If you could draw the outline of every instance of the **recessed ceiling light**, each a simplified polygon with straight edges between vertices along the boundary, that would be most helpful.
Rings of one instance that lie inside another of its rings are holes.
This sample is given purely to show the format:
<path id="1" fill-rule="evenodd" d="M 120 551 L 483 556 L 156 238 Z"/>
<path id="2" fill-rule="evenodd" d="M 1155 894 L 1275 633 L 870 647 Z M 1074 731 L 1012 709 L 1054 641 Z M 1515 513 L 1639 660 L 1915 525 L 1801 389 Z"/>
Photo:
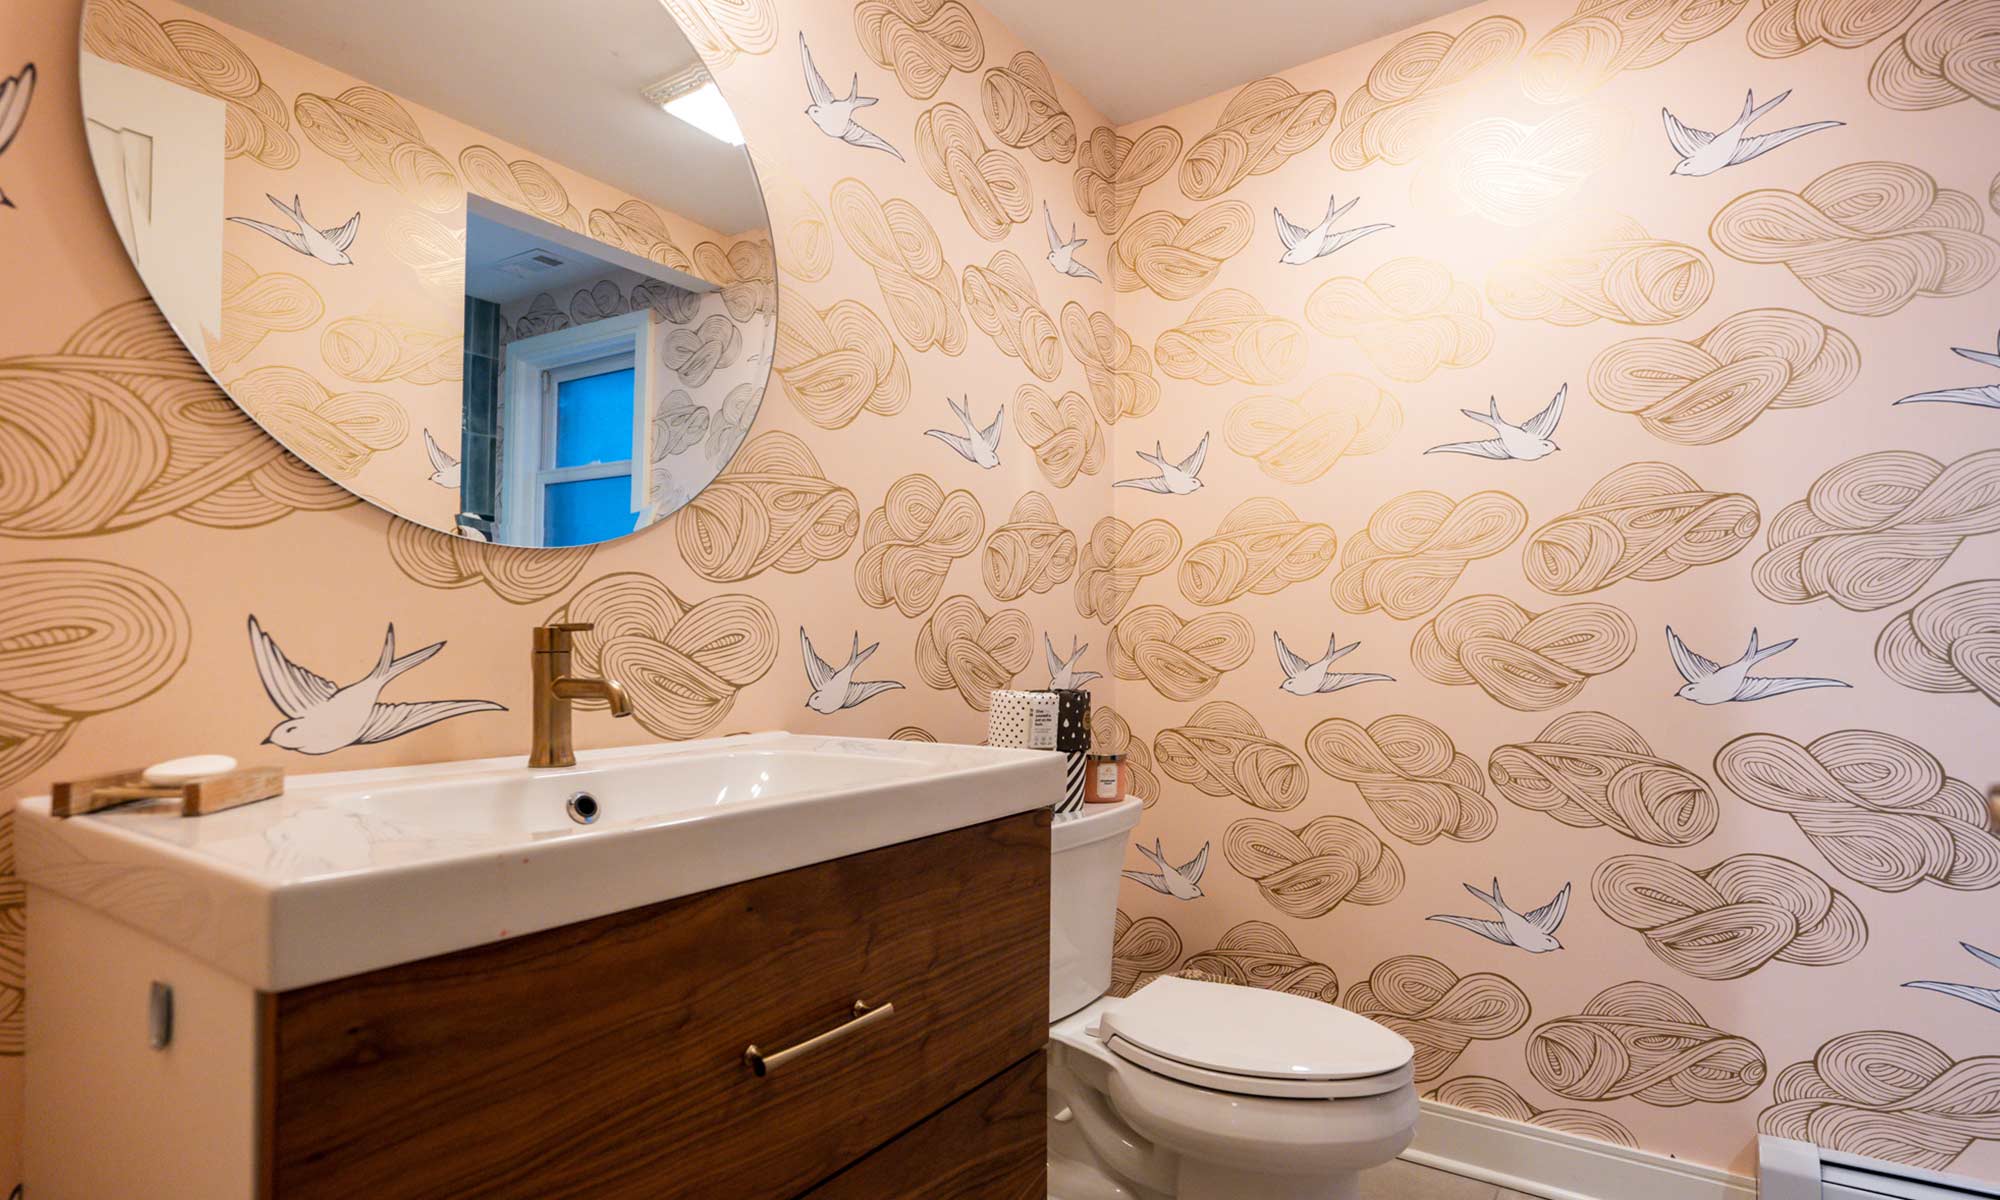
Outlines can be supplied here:
<path id="1" fill-rule="evenodd" d="M 698 64 L 645 88 L 642 94 L 648 102 L 656 104 L 670 115 L 719 140 L 735 146 L 744 146 L 746 140 L 728 104 L 704 68 Z"/>

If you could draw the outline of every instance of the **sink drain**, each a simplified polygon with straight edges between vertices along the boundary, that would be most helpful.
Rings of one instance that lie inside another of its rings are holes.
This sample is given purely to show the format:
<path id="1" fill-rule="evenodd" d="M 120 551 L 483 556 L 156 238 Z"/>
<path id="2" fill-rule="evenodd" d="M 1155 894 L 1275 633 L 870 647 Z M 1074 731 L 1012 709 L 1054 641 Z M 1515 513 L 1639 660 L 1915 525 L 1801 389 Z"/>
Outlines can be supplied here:
<path id="1" fill-rule="evenodd" d="M 571 795 L 566 803 L 566 810 L 571 820 L 579 824 L 586 825 L 594 823 L 602 813 L 598 802 L 590 793 L 580 791 Z"/>

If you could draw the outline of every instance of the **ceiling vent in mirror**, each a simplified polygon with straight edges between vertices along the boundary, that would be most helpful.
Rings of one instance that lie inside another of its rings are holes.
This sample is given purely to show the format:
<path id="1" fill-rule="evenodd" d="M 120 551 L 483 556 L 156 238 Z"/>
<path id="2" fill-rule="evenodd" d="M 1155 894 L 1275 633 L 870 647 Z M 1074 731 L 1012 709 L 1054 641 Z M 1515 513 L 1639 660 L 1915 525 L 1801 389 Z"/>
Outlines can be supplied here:
<path id="1" fill-rule="evenodd" d="M 510 256 L 495 263 L 493 268 L 518 277 L 530 277 L 563 267 L 567 260 L 546 249 L 537 248 Z"/>

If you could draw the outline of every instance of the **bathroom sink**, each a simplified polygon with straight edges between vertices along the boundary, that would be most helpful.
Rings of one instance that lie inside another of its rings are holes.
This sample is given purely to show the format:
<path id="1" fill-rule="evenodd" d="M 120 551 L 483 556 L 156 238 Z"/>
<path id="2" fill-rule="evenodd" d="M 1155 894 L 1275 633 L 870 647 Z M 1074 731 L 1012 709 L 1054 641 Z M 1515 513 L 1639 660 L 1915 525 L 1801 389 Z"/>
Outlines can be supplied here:
<path id="1" fill-rule="evenodd" d="M 65 821 L 52 818 L 46 796 L 21 801 L 16 819 L 20 876 L 159 938 L 262 991 L 282 991 L 588 919 L 995 819 L 1045 805 L 1062 790 L 1061 758 L 1040 751 L 768 733 L 583 753 L 573 768 L 530 770 L 517 758 L 290 777 L 281 797 L 208 816 L 184 819 L 175 804 L 143 802 Z"/>

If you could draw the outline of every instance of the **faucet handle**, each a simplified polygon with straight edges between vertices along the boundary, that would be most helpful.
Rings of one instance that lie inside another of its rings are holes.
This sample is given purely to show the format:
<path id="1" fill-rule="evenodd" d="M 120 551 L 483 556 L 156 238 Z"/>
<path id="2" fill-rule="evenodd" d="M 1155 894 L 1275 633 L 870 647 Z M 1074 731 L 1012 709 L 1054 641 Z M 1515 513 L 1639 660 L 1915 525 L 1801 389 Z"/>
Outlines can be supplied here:
<path id="1" fill-rule="evenodd" d="M 561 622 L 536 627 L 533 631 L 533 651 L 539 653 L 568 653 L 571 649 L 571 634 L 593 630 L 594 624 L 586 622 Z"/>

